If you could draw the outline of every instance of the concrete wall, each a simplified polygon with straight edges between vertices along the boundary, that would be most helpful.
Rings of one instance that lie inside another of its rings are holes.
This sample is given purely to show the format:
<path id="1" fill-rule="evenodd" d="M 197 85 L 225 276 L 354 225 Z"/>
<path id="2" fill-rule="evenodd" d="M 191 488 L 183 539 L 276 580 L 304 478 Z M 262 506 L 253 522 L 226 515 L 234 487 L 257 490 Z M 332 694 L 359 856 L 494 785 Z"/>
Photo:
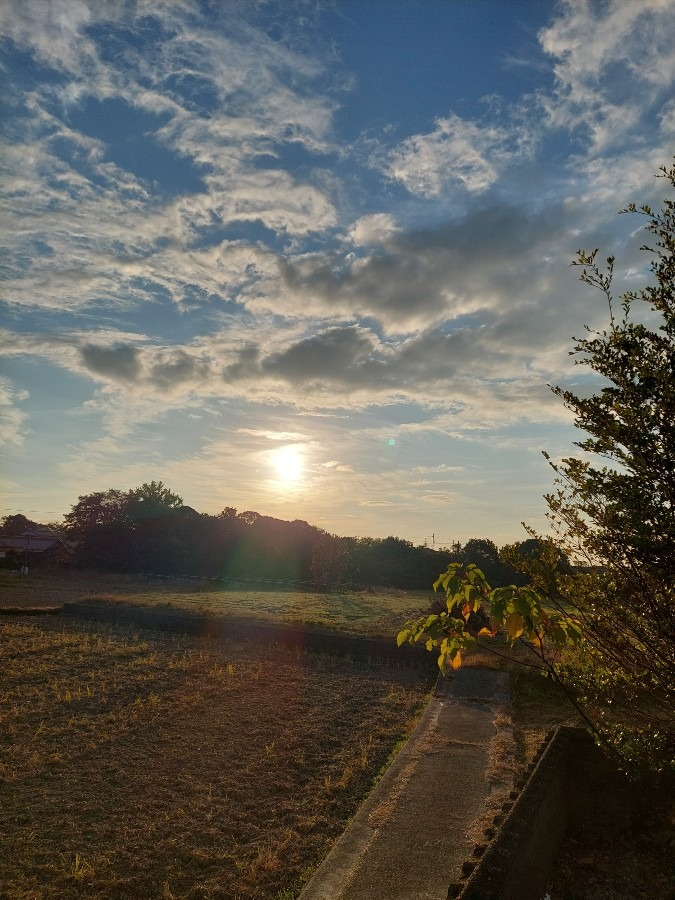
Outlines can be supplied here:
<path id="1" fill-rule="evenodd" d="M 486 830 L 486 844 L 477 846 L 471 859 L 464 862 L 464 880 L 449 886 L 448 897 L 460 900 L 542 900 L 564 835 L 578 833 L 606 822 L 625 825 L 637 811 L 640 803 L 640 794 L 598 748 L 586 730 L 561 726 L 549 734 L 491 828 Z"/>

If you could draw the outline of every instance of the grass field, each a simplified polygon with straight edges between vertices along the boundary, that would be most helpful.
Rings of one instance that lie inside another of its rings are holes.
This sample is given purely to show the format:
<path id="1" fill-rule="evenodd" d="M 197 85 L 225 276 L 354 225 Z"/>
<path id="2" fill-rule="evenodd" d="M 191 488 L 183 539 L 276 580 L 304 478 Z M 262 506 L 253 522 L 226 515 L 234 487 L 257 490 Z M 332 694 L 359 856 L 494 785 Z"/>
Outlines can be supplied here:
<path id="1" fill-rule="evenodd" d="M 393 749 L 405 738 L 426 701 L 434 675 L 403 667 L 372 666 L 329 655 L 101 625 L 56 617 L 0 617 L 0 900 L 40 900 L 44 898 L 198 898 L 291 900 L 367 794 Z M 73 574 L 32 573 L 24 578 L 1 572 L 0 606 L 47 606 L 83 599 L 200 609 L 265 620 L 310 622 L 357 633 L 394 635 L 402 620 L 428 606 L 430 595 L 391 591 L 335 595 L 257 591 L 201 591 L 192 584 Z M 660 831 L 641 824 L 642 834 L 593 835 L 584 839 L 583 854 L 572 838 L 564 844 L 550 892 L 553 899 L 655 900 L 672 896 L 664 871 Z M 529 759 L 549 726 L 579 720 L 554 684 L 482 649 L 466 657 L 466 665 L 506 667 L 511 672 L 512 706 L 496 736 L 488 779 L 496 787 Z M 476 841 L 488 820 L 475 822 Z M 500 741 L 512 728 L 514 741 Z"/>
<path id="2" fill-rule="evenodd" d="M 95 600 L 132 602 L 147 606 L 164 605 L 191 610 L 272 621 L 305 623 L 358 634 L 392 636 L 397 632 L 408 617 L 419 615 L 431 602 L 433 591 L 410 592 L 384 588 L 369 592 L 345 592 L 328 594 L 309 591 L 243 589 L 239 588 L 215 588 L 212 583 L 85 573 L 64 573 L 34 570 L 26 577 L 0 570 L 0 606 L 60 605 L 65 602 L 89 599 Z"/>
<path id="3" fill-rule="evenodd" d="M 335 657 L 262 646 L 96 626 L 49 617 L 0 619 L 0 778 L 3 784 L 0 811 L 0 895 L 7 900 L 47 898 L 291 898 L 361 802 L 395 746 L 404 738 L 427 698 L 433 676 L 411 668 L 371 667 Z"/>

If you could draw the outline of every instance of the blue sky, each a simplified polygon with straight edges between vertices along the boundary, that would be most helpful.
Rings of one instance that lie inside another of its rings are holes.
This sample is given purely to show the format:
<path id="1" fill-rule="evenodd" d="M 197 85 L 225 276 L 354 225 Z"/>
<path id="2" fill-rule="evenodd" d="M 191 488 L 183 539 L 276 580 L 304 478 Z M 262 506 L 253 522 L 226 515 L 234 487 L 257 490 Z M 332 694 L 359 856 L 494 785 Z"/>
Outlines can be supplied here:
<path id="1" fill-rule="evenodd" d="M 402 537 L 438 545 L 480 536 L 503 543 L 525 537 L 520 521 L 544 528 L 544 494 L 553 483 L 541 450 L 556 458 L 575 452 L 572 419 L 546 385 L 589 386 L 568 355 L 573 335 L 606 322 L 602 299 L 580 285 L 569 264 L 579 246 L 617 255 L 617 291 L 642 285 L 647 277 L 637 220 L 616 215 L 629 201 L 659 203 L 664 187 L 653 175 L 675 152 L 675 0 L 569 0 L 473 0 L 245 2 L 182 0 L 7 0 L 0 7 L 3 229 L 2 320 L 4 354 L 0 384 L 3 514 L 21 512 L 45 522 L 59 519 L 83 493 L 162 480 L 199 511 L 216 513 L 226 506 L 309 522 L 338 534 Z"/>

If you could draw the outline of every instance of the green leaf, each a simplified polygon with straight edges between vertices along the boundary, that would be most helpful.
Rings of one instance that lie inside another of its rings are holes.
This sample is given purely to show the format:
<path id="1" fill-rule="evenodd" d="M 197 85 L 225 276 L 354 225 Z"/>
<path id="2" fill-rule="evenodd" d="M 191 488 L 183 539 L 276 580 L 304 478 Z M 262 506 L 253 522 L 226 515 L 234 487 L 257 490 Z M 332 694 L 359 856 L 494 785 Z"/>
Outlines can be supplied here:
<path id="1" fill-rule="evenodd" d="M 491 612 L 493 617 L 499 624 L 503 624 L 506 616 L 506 610 L 514 594 L 515 588 L 512 586 L 495 589 L 491 594 L 490 599 Z"/>

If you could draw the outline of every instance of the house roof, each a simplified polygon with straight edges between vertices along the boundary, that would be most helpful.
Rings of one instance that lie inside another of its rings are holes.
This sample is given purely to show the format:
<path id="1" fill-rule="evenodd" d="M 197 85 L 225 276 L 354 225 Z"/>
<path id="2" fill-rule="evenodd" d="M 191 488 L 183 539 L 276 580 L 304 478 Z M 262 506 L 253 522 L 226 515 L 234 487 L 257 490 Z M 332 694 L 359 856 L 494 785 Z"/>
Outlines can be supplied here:
<path id="1" fill-rule="evenodd" d="M 69 550 L 66 543 L 54 533 L 45 530 L 43 531 L 26 532 L 17 536 L 8 536 L 0 535 L 0 550 L 17 550 L 27 552 L 43 552 L 59 545 Z"/>

